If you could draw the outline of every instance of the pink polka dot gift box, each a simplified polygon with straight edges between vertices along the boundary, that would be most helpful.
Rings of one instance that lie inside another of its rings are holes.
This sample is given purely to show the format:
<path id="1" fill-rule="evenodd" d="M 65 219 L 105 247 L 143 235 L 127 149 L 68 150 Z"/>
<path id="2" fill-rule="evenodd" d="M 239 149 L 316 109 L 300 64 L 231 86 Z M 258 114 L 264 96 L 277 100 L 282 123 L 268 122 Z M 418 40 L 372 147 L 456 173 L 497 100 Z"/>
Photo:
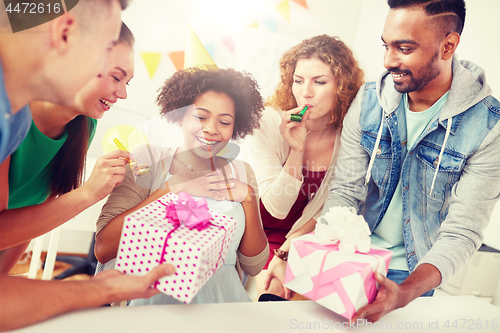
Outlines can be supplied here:
<path id="1" fill-rule="evenodd" d="M 161 263 L 170 263 L 177 269 L 175 275 L 164 277 L 157 281 L 155 286 L 159 291 L 185 303 L 190 303 L 196 294 L 219 268 L 223 265 L 236 224 L 234 219 L 209 209 L 204 198 L 196 200 L 186 193 L 182 192 L 178 195 L 170 193 L 129 215 L 125 219 L 120 241 L 115 268 L 120 271 L 127 274 L 143 275 Z"/>

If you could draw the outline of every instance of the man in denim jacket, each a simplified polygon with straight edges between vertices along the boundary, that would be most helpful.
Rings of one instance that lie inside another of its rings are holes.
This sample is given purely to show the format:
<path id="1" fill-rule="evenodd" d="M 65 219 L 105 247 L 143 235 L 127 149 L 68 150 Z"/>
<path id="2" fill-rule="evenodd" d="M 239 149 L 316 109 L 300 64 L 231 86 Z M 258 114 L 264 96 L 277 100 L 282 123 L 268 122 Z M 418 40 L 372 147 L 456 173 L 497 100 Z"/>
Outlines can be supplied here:
<path id="1" fill-rule="evenodd" d="M 422 294 L 432 295 L 432 289 L 445 282 L 462 268 L 482 243 L 483 232 L 500 193 L 500 103 L 492 97 L 482 69 L 471 62 L 459 61 L 454 53 L 458 45 L 465 18 L 465 5 L 463 0 L 444 1 L 414 0 L 389 0 L 390 11 L 386 19 L 382 37 L 385 48 L 384 66 L 387 70 L 377 82 L 368 83 L 362 86 L 344 121 L 336 173 L 322 214 L 336 206 L 358 207 L 371 229 L 373 243 L 395 251 L 387 278 L 375 274 L 380 287 L 376 300 L 371 304 L 361 308 L 352 320 L 364 318 L 374 322 L 394 309 L 402 307 Z"/>

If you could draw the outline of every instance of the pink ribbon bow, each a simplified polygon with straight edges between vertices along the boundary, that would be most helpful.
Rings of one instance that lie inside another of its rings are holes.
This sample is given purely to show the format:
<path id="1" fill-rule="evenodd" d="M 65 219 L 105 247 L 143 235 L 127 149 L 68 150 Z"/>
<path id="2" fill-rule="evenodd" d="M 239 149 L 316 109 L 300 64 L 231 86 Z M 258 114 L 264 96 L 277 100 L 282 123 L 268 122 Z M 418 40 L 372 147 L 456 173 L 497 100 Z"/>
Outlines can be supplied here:
<path id="1" fill-rule="evenodd" d="M 158 200 L 159 203 L 166 207 L 166 214 L 165 219 L 174 225 L 173 229 L 169 231 L 166 237 L 162 251 L 162 255 L 159 264 L 165 263 L 165 258 L 164 253 L 172 234 L 183 225 L 191 229 L 195 228 L 200 231 L 212 225 L 224 230 L 224 235 L 223 244 L 224 244 L 227 231 L 223 226 L 219 226 L 210 222 L 212 216 L 209 211 L 207 202 L 205 198 L 201 198 L 197 201 L 192 198 L 187 192 L 180 192 L 178 195 L 178 200 L 175 202 L 170 202 L 166 204 Z M 219 263 L 222 256 L 223 246 L 221 246 L 221 250 L 219 253 L 219 258 L 217 261 L 216 267 L 212 268 L 212 273 L 216 271 L 219 266 Z M 154 286 L 157 287 L 160 281 L 156 281 Z"/>
<path id="2" fill-rule="evenodd" d="M 159 264 L 165 263 L 165 250 L 168 245 L 168 241 L 174 232 L 182 226 L 184 226 L 192 230 L 194 228 L 200 231 L 212 225 L 224 230 L 224 237 L 218 259 L 215 267 L 212 268 L 212 273 L 217 270 L 221 261 L 223 249 L 223 244 L 225 244 L 226 230 L 223 226 L 211 223 L 212 216 L 209 210 L 207 202 L 205 198 L 201 198 L 197 201 L 192 198 L 187 192 L 179 192 L 177 201 L 166 204 L 158 200 L 159 203 L 166 207 L 166 212 L 165 219 L 170 223 L 174 225 L 173 229 L 169 231 L 165 239 Z M 154 285 L 156 287 L 160 284 L 157 280 Z"/>
<path id="3" fill-rule="evenodd" d="M 212 216 L 209 211 L 206 199 L 202 198 L 197 201 L 192 198 L 187 192 L 180 192 L 178 195 L 178 200 L 175 202 L 170 202 L 166 205 L 161 203 L 166 206 L 166 217 L 170 222 L 176 226 L 180 226 L 182 224 L 190 229 L 196 228 L 199 231 L 209 226 Z"/>

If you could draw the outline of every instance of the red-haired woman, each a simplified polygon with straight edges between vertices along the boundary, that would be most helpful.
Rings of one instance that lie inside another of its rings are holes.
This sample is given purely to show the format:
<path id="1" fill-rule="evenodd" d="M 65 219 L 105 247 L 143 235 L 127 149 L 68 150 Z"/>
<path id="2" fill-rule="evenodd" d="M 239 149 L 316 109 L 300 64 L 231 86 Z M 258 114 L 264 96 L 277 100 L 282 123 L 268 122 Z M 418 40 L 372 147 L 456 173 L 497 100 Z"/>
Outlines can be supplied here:
<path id="1" fill-rule="evenodd" d="M 257 276 L 257 289 L 259 294 L 270 293 L 289 298 L 289 294 L 283 286 L 283 282 L 287 256 L 291 239 L 314 230 L 316 219 L 320 214 L 328 193 L 328 183 L 336 163 L 343 118 L 363 81 L 363 73 L 349 48 L 337 37 L 322 35 L 305 40 L 284 53 L 280 61 L 280 72 L 281 80 L 275 92 L 267 101 L 267 107 L 263 115 L 260 129 L 245 143 L 249 153 L 249 161 L 256 174 L 261 198 L 260 209 L 265 231 L 270 245 L 270 256 L 265 270 Z M 291 115 L 299 113 L 306 105 L 308 108 L 300 122 L 291 121 Z"/>

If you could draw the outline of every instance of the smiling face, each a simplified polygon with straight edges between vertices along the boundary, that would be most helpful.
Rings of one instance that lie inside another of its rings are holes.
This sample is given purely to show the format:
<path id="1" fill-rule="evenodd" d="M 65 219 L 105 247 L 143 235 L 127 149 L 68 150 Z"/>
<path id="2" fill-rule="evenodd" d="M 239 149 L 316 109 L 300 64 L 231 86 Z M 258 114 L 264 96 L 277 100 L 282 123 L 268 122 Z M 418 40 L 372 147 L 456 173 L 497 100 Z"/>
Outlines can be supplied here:
<path id="1" fill-rule="evenodd" d="M 231 138 L 233 134 L 235 119 L 235 112 L 234 101 L 225 94 L 212 91 L 208 91 L 197 97 L 193 105 L 189 107 L 184 116 L 180 122 L 184 138 L 184 143 L 180 150 L 188 150 L 199 158 L 206 159 L 214 156 L 222 150 Z"/>
<path id="2" fill-rule="evenodd" d="M 69 29 L 68 36 L 64 37 L 67 41 L 67 49 L 54 65 L 47 68 L 47 74 L 51 79 L 52 86 L 46 88 L 58 96 L 50 97 L 48 101 L 62 105 L 72 105 L 75 101 L 75 94 L 95 76 L 106 73 L 108 54 L 112 49 L 118 38 L 121 25 L 121 8 L 118 1 L 112 1 L 109 6 L 103 8 L 106 12 L 102 15 L 93 16 L 92 29 L 89 29 L 80 23 L 76 23 L 74 29 Z"/>
<path id="3" fill-rule="evenodd" d="M 336 88 L 335 78 L 329 66 L 317 58 L 310 58 L 308 59 L 302 59 L 298 60 L 296 66 L 293 77 L 292 92 L 295 99 L 298 105 L 307 105 L 310 113 L 309 120 L 324 120 L 328 122 L 332 119 L 332 112 L 335 102 L 335 86 Z"/>
<path id="4" fill-rule="evenodd" d="M 437 82 L 437 78 L 441 75 L 443 63 L 440 53 L 440 41 L 437 40 L 435 31 L 431 30 L 432 25 L 431 20 L 422 9 L 406 9 L 392 9 L 388 14 L 382 36 L 382 40 L 386 49 L 384 56 L 384 67 L 392 74 L 395 88 L 399 93 L 408 93 L 427 89 L 432 90 Z"/>
<path id="5" fill-rule="evenodd" d="M 99 77 L 95 77 L 85 85 L 83 89 L 76 96 L 75 108 L 79 114 L 82 114 L 99 120 L 107 110 L 119 99 L 123 99 L 127 98 L 127 94 L 126 89 L 129 82 L 132 78 L 134 74 L 134 60 L 132 48 L 125 42 L 121 42 L 114 47 L 108 54 L 108 64 L 107 73 Z"/>

